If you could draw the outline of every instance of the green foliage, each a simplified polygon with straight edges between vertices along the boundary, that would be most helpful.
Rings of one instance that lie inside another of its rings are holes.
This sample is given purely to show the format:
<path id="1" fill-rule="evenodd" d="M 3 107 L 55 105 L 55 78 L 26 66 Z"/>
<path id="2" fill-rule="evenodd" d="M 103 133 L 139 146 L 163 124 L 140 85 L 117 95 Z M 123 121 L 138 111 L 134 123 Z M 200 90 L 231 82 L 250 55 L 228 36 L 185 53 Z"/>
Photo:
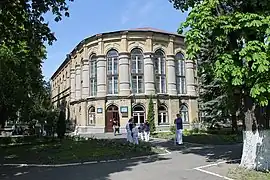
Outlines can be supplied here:
<path id="1" fill-rule="evenodd" d="M 16 119 L 16 113 L 20 112 L 23 120 L 27 121 L 31 120 L 32 109 L 34 109 L 36 99 L 43 90 L 43 78 L 41 70 L 41 63 L 46 57 L 46 52 L 44 43 L 52 44 L 56 39 L 54 35 L 51 31 L 48 24 L 45 20 L 44 15 L 50 11 L 55 16 L 55 20 L 57 21 L 61 20 L 62 15 L 69 16 L 68 12 L 68 6 L 65 0 L 31 0 L 5 0 L 0 2 L 0 80 L 0 123 L 2 127 L 8 119 Z"/>
<path id="2" fill-rule="evenodd" d="M 155 132 L 156 129 L 155 124 L 155 119 L 154 106 L 152 96 L 151 96 L 149 100 L 148 109 L 147 116 L 147 120 L 149 123 L 150 127 L 150 131 L 151 133 Z"/>
<path id="3" fill-rule="evenodd" d="M 173 125 L 171 126 L 170 127 L 170 132 L 174 134 L 176 133 L 176 127 L 177 126 Z"/>
<path id="4" fill-rule="evenodd" d="M 191 28 L 186 34 L 187 51 L 188 58 L 193 60 L 202 59 L 208 59 L 211 63 L 214 69 L 215 75 L 225 86 L 231 86 L 236 87 L 240 86 L 244 88 L 245 92 L 261 105 L 264 106 L 268 104 L 268 100 L 270 96 L 270 70 L 269 66 L 270 62 L 270 48 L 269 44 L 270 40 L 270 7 L 269 1 L 261 1 L 257 3 L 246 1 L 240 4 L 235 1 L 204 0 L 195 3 L 197 3 L 191 10 L 187 19 L 180 28 L 179 32 L 186 28 Z"/>
<path id="5" fill-rule="evenodd" d="M 66 126 L 65 113 L 64 111 L 60 111 L 59 118 L 57 122 L 56 131 L 58 138 L 62 139 L 65 135 L 66 131 Z"/>

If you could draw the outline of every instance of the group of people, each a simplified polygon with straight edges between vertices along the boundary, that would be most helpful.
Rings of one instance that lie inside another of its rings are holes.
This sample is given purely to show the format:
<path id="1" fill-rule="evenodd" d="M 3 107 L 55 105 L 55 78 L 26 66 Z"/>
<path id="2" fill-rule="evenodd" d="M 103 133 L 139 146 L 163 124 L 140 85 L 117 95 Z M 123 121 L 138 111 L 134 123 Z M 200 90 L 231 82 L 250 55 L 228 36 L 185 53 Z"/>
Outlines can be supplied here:
<path id="1" fill-rule="evenodd" d="M 127 137 L 127 141 L 131 143 L 138 144 L 139 144 L 139 139 L 140 139 L 147 142 L 150 138 L 150 126 L 148 122 L 142 123 L 141 123 L 138 128 L 136 125 L 136 122 L 135 124 L 133 118 L 131 118 L 126 125 Z"/>
<path id="2" fill-rule="evenodd" d="M 150 138 L 150 126 L 149 122 L 142 123 L 138 126 L 137 127 L 135 122 L 134 124 L 134 119 L 132 118 L 130 118 L 127 123 L 126 125 L 127 137 L 127 141 L 131 143 L 138 144 L 139 144 L 139 138 L 140 140 L 148 142 Z M 182 118 L 181 118 L 180 114 L 177 114 L 175 119 L 174 122 L 176 129 L 175 144 L 181 145 L 182 143 L 183 145 L 183 140 L 182 136 L 183 126 Z M 119 133 L 120 125 L 118 120 L 114 119 L 112 119 L 112 122 L 114 135 L 116 135 L 116 133 Z"/>

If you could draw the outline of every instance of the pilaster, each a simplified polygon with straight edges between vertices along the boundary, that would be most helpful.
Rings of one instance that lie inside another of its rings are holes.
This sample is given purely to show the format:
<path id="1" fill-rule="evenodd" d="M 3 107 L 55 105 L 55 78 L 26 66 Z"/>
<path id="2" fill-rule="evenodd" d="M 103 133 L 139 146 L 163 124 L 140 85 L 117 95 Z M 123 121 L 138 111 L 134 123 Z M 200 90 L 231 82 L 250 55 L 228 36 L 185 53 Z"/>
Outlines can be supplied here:
<path id="1" fill-rule="evenodd" d="M 75 78 L 75 100 L 80 100 L 81 98 L 81 66 L 79 65 L 75 65 L 75 69 L 76 73 Z"/>
<path id="2" fill-rule="evenodd" d="M 177 95 L 176 79 L 175 64 L 175 59 L 174 55 L 167 55 L 166 61 L 168 62 L 166 62 L 167 68 L 167 80 L 168 94 L 171 95 Z"/>
<path id="3" fill-rule="evenodd" d="M 86 126 L 87 124 L 87 105 L 86 101 L 82 101 L 84 102 L 81 102 L 81 110 L 80 117 L 81 115 L 80 120 L 82 126 Z"/>
<path id="4" fill-rule="evenodd" d="M 194 62 L 191 60 L 187 60 L 185 61 L 186 67 L 186 78 L 187 90 L 187 94 L 192 96 L 196 96 L 195 81 L 194 74 L 195 72 L 194 67 L 195 69 Z"/>
<path id="5" fill-rule="evenodd" d="M 106 60 L 105 55 L 97 55 L 97 76 L 98 74 L 97 79 L 97 97 L 102 97 L 106 96 L 107 92 L 106 85 Z"/>
<path id="6" fill-rule="evenodd" d="M 89 95 L 89 61 L 88 59 L 84 59 L 83 61 L 82 74 L 82 98 L 87 98 Z"/>
<path id="7" fill-rule="evenodd" d="M 144 77 L 145 89 L 145 93 L 146 95 L 150 95 L 155 94 L 155 84 L 154 71 L 154 67 L 153 58 L 152 60 L 153 54 L 150 52 L 146 52 L 148 53 L 144 53 Z"/>
<path id="8" fill-rule="evenodd" d="M 129 95 L 131 90 L 130 89 L 130 79 L 129 64 L 129 56 L 127 52 L 123 52 L 119 53 L 119 95 L 122 96 L 127 96 Z"/>
<path id="9" fill-rule="evenodd" d="M 71 95 L 70 99 L 71 97 L 71 102 L 75 100 L 75 83 L 76 85 L 75 78 L 75 70 L 76 69 L 72 68 L 70 70 L 70 76 L 71 90 Z"/>

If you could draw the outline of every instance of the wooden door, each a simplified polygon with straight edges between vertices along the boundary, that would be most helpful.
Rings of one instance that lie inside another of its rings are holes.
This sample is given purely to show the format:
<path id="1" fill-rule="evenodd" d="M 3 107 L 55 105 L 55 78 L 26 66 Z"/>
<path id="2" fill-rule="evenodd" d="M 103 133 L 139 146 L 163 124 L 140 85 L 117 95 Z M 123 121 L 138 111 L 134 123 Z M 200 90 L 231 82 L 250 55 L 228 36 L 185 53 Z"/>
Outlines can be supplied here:
<path id="1" fill-rule="evenodd" d="M 112 128 L 113 119 L 117 120 L 117 121 L 121 120 L 119 118 L 119 114 L 118 107 L 114 105 L 112 105 L 107 108 L 106 116 L 105 131 L 106 132 L 113 132 L 113 126 Z"/>

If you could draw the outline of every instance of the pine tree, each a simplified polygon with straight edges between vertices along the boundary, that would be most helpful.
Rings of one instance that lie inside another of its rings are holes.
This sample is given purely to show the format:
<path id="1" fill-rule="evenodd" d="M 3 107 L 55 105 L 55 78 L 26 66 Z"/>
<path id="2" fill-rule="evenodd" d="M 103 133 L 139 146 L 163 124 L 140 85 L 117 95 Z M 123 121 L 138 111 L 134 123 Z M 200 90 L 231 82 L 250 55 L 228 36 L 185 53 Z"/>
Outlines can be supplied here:
<path id="1" fill-rule="evenodd" d="M 149 100 L 148 108 L 147 119 L 149 123 L 150 127 L 150 131 L 151 133 L 155 132 L 156 129 L 155 124 L 155 119 L 154 106 L 152 96 L 151 96 Z"/>
<path id="2" fill-rule="evenodd" d="M 58 138 L 62 139 L 64 137 L 66 130 L 65 114 L 64 111 L 60 111 L 59 118 L 57 122 L 57 125 L 56 130 Z"/>

